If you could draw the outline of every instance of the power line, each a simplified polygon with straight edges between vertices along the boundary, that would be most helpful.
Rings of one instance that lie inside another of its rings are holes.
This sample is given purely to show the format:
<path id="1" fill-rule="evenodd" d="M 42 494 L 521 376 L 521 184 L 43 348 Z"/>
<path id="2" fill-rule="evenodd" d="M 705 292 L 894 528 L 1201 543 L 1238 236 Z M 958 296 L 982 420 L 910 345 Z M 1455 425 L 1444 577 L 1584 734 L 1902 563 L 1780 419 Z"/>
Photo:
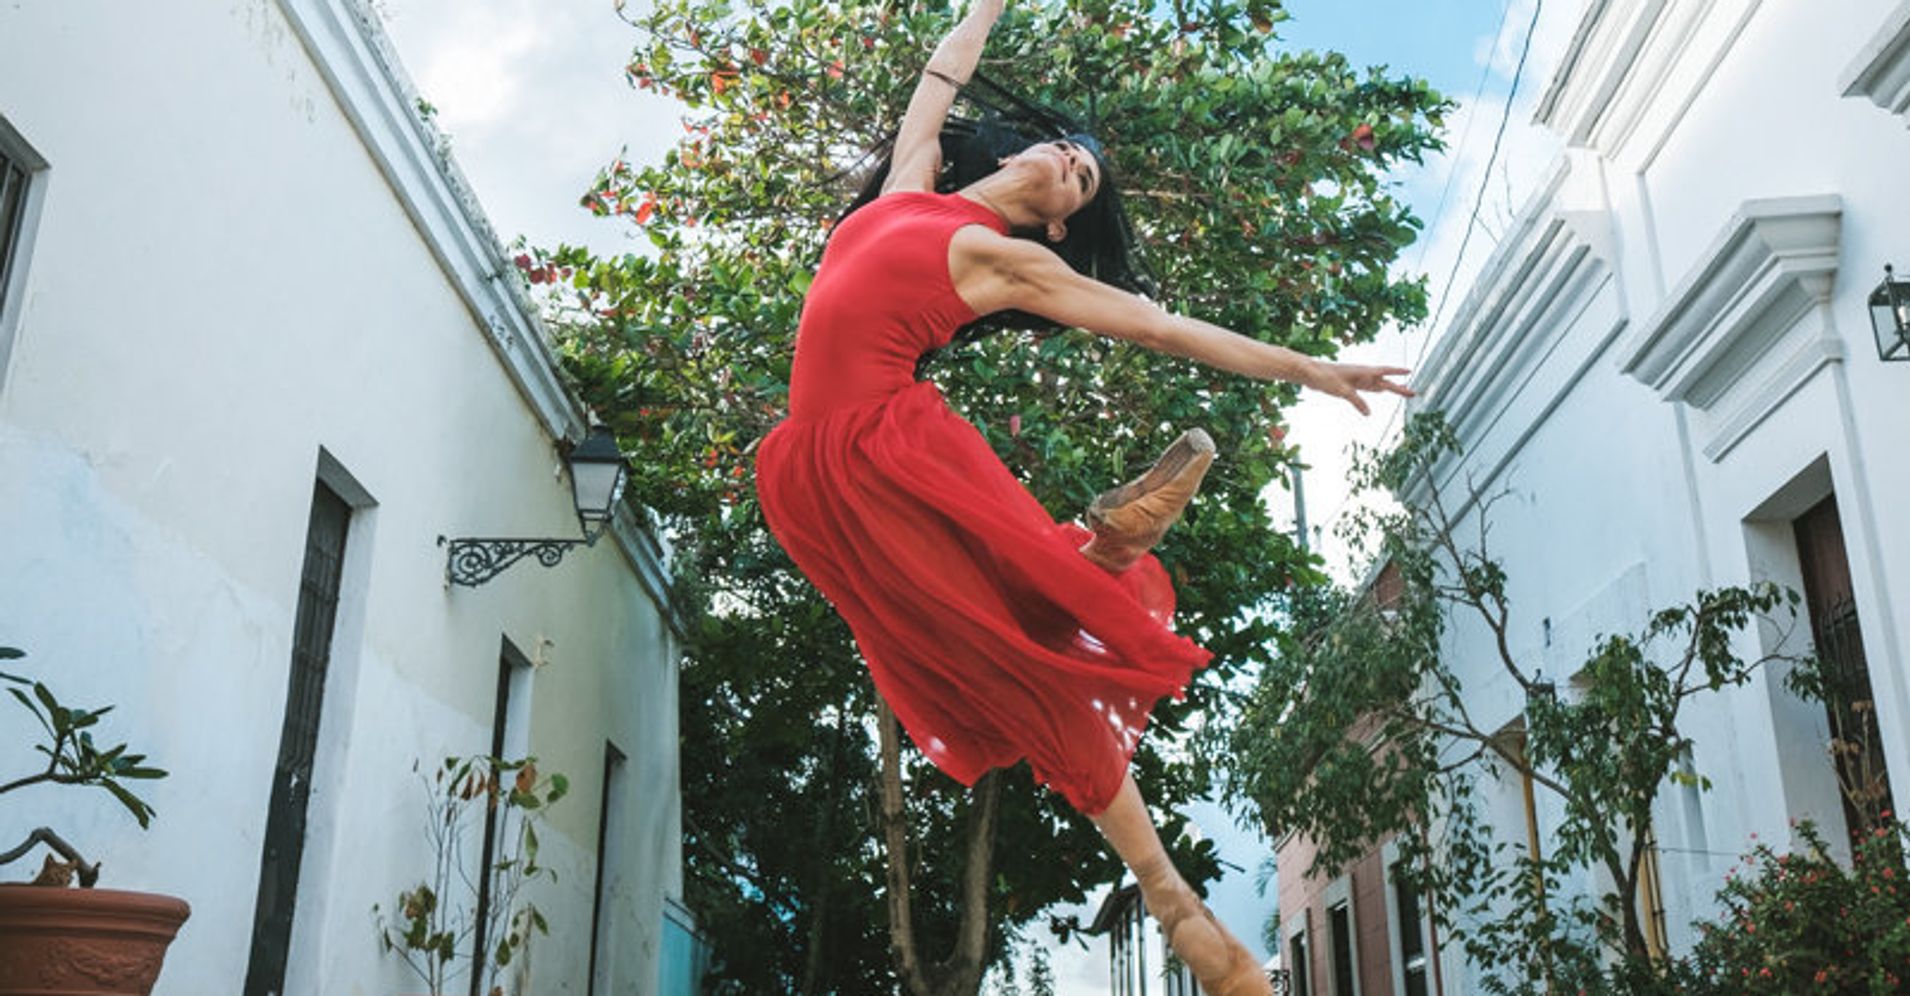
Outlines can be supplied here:
<path id="1" fill-rule="evenodd" d="M 1435 313 L 1426 324 L 1428 334 L 1412 366 L 1416 368 L 1423 359 L 1444 310 L 1487 196 L 1494 166 L 1500 153 L 1514 103 L 1519 90 L 1543 7 L 1543 0 L 1535 0 L 1532 15 L 1494 140 L 1462 240 L 1440 295 Z"/>
<path id="2" fill-rule="evenodd" d="M 1493 168 L 1501 151 L 1511 112 L 1520 88 L 1543 7 L 1543 0 L 1535 0 L 1534 7 L 1491 149 L 1464 235 L 1440 296 L 1437 309 L 1425 326 L 1427 334 L 1409 368 L 1417 370 L 1429 347 L 1482 210 L 1489 187 Z M 1514 0 L 1507 0 L 1473 102 L 1476 107 L 1481 100 L 1492 69 L 1492 60 L 1514 7 Z M 1432 231 L 1442 217 L 1447 200 L 1458 174 L 1456 167 L 1448 178 L 1427 230 Z M 1407 405 L 1402 398 L 1377 438 L 1383 442 L 1401 422 Z M 1350 494 L 1339 502 L 1331 513 L 1317 520 L 1323 524 L 1336 521 L 1353 499 Z M 1455 168 L 1471 134 L 1471 120 L 1453 154 Z M 1422 263 L 1431 243 L 1427 243 L 1419 255 Z"/>
<path id="3" fill-rule="evenodd" d="M 1446 308 L 1454 284 L 1486 200 L 1494 168 L 1500 154 L 1510 118 L 1529 58 L 1545 0 L 1535 0 L 1532 13 L 1502 113 L 1461 242 L 1438 298 L 1435 312 L 1424 326 L 1426 333 L 1412 362 L 1406 366 L 1417 371 L 1438 331 L 1438 323 Z M 1402 401 L 1380 435 L 1382 439 L 1390 434 L 1403 416 L 1405 405 Z M 1509 3 L 1502 18 L 1501 30 L 1512 8 Z"/>
<path id="4" fill-rule="evenodd" d="M 1478 107 L 1482 101 L 1484 92 L 1491 78 L 1493 61 L 1489 53 L 1497 51 L 1514 5 L 1514 0 L 1506 0 L 1502 8 L 1501 19 L 1493 37 L 1492 46 L 1482 68 L 1474 96 L 1467 107 Z M 1458 169 L 1450 170 L 1427 226 L 1428 233 L 1435 230 L 1442 216 L 1458 177 Z M 1472 136 L 1476 115 L 1469 115 L 1463 132 L 1449 160 L 1455 164 L 1462 160 L 1464 152 Z M 1430 246 L 1430 239 L 1421 243 L 1417 260 L 1414 265 L 1415 271 L 1422 264 Z"/>

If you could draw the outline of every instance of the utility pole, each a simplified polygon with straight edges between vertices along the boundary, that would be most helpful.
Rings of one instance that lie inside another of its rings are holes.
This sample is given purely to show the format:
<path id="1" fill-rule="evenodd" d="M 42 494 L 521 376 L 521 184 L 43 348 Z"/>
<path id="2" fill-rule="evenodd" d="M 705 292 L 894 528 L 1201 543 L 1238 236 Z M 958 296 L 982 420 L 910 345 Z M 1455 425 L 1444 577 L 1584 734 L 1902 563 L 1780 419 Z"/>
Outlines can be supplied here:
<path id="1" fill-rule="evenodd" d="M 1295 526 L 1296 540 L 1301 550 L 1310 552 L 1310 544 L 1307 524 L 1302 469 L 1297 463 L 1290 466 L 1290 480 L 1294 498 L 1296 522 Z"/>

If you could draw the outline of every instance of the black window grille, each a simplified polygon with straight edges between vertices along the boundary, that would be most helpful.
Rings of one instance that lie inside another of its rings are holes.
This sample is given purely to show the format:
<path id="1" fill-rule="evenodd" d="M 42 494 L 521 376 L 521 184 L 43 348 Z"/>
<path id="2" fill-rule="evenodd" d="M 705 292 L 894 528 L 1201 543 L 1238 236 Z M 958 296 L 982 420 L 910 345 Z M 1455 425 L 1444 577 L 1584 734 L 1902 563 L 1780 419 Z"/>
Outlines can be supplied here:
<path id="1" fill-rule="evenodd" d="M 300 582 L 286 704 L 263 849 L 249 961 L 244 989 L 246 996 L 278 996 L 283 990 L 322 705 L 340 589 L 341 572 L 351 507 L 321 482 L 315 486 Z"/>
<path id="2" fill-rule="evenodd" d="M 1401 973 L 1406 996 L 1427 996 L 1427 960 L 1419 896 L 1412 883 L 1402 876 L 1404 869 L 1403 863 L 1394 863 L 1392 876 L 1395 902 L 1395 920 L 1399 936 Z"/>
<path id="3" fill-rule="evenodd" d="M 1794 525 L 1814 643 L 1824 681 L 1824 703 L 1833 740 L 1832 753 L 1847 827 L 1854 835 L 1881 823 L 1883 812 L 1893 810 L 1888 775 L 1839 512 L 1833 495 L 1801 515 Z"/>

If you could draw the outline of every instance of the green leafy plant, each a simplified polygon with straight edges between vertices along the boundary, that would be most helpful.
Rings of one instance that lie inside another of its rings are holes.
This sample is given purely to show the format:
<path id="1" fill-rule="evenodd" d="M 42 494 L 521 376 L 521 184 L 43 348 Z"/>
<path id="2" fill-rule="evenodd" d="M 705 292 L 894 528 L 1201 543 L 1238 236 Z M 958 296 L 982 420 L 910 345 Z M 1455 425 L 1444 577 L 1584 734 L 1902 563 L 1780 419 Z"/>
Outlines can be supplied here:
<path id="1" fill-rule="evenodd" d="M 1855 841 L 1848 867 L 1839 860 L 1813 824 L 1806 822 L 1795 827 L 1800 846 L 1785 854 L 1760 843 L 1729 874 L 1719 897 L 1724 913 L 1714 922 L 1700 925 L 1701 938 L 1691 956 L 1678 966 L 1680 990 L 1704 996 L 1804 996 L 1810 994 L 1885 996 L 1910 990 L 1910 891 L 1903 857 L 1910 840 L 1910 825 L 1884 814 L 1883 821 Z"/>
<path id="2" fill-rule="evenodd" d="M 538 907 L 524 896 L 525 887 L 540 879 L 556 881 L 555 871 L 539 863 L 538 825 L 548 808 L 566 795 L 570 784 L 563 774 L 540 775 L 533 758 L 512 760 L 478 755 L 446 758 L 426 780 L 431 793 L 426 825 L 433 866 L 417 885 L 400 892 L 392 911 L 372 907 L 382 951 L 399 956 L 435 996 L 440 996 L 452 980 L 474 970 L 483 974 L 483 992 L 502 994 L 509 970 L 523 955 L 534 935 L 548 935 L 548 922 Z M 488 820 L 499 847 L 488 867 L 469 868 L 467 844 L 473 834 L 481 838 Z M 484 964 L 472 965 L 473 945 L 483 941 Z M 477 910 L 481 888 L 489 901 L 480 920 Z"/>
<path id="3" fill-rule="evenodd" d="M 44 769 L 0 785 L 0 794 L 42 783 L 79 786 L 95 786 L 108 792 L 130 812 L 142 828 L 148 827 L 155 813 L 152 807 L 122 782 L 165 778 L 168 772 L 146 764 L 146 755 L 132 752 L 126 743 L 104 748 L 93 738 L 100 719 L 113 710 L 112 704 L 85 710 L 64 705 L 43 682 L 0 671 L 0 682 L 5 682 L 12 697 L 33 716 L 46 738 L 33 749 L 47 758 Z M 0 646 L 0 660 L 18 660 L 26 655 L 17 648 Z"/>

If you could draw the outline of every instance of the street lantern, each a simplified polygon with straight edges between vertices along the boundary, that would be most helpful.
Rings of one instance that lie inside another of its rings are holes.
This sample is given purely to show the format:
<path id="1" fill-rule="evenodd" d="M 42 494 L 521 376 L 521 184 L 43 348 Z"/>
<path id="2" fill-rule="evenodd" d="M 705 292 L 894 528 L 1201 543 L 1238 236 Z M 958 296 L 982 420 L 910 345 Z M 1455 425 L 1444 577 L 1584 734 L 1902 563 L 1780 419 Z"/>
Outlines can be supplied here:
<path id="1" fill-rule="evenodd" d="M 439 543 L 447 548 L 446 577 L 448 583 L 474 587 L 485 583 L 519 560 L 531 556 L 548 568 L 556 565 L 573 547 L 593 545 L 612 520 L 626 480 L 627 468 L 613 434 L 603 426 L 594 426 L 584 441 L 572 448 L 566 458 L 572 482 L 574 506 L 583 535 L 580 539 L 465 538 L 448 540 L 440 535 Z"/>
<path id="2" fill-rule="evenodd" d="M 1871 293 L 1868 304 L 1880 358 L 1884 361 L 1897 361 L 1910 360 L 1910 280 L 1895 277 L 1893 267 L 1885 265 L 1886 279 Z"/>
<path id="3" fill-rule="evenodd" d="M 594 426 L 584 441 L 572 450 L 568 458 L 576 511 L 585 536 L 592 537 L 594 529 L 600 532 L 613 516 L 627 476 L 627 467 L 612 433 L 605 426 Z"/>

